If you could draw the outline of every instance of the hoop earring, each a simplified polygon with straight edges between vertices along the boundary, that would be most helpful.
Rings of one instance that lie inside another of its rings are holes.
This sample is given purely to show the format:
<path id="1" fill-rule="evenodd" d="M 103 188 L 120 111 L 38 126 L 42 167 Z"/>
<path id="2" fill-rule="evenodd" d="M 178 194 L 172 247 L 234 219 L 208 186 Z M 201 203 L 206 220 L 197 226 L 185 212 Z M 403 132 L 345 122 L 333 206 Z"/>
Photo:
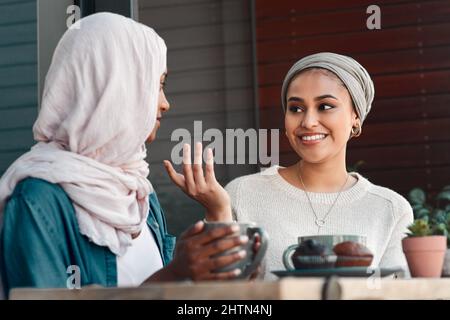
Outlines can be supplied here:
<path id="1" fill-rule="evenodd" d="M 352 127 L 351 130 L 352 137 L 358 137 L 360 136 L 362 132 L 362 128 L 360 124 L 358 123 L 356 127 Z"/>

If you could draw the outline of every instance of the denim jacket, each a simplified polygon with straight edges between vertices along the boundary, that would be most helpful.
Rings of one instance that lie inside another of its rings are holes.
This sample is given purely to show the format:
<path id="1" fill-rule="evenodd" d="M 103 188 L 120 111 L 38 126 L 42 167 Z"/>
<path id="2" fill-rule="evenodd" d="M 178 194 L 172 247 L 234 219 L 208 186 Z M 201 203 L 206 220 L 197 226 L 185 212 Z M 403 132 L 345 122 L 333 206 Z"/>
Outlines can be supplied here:
<path id="1" fill-rule="evenodd" d="M 64 190 L 57 184 L 53 184 L 41 179 L 27 178 L 17 185 L 4 210 L 3 225 L 0 235 L 0 268 L 5 293 L 8 294 L 9 290 L 16 287 L 59 288 L 67 287 L 69 278 L 74 274 L 74 270 L 79 270 L 81 286 L 95 284 L 108 287 L 117 286 L 117 267 L 116 256 L 106 247 L 96 245 L 83 235 L 79 231 L 74 208 L 71 201 Z M 153 234 L 159 249 L 164 266 L 168 264 L 172 258 L 176 238 L 167 233 L 166 221 L 155 192 L 149 196 L 150 207 L 147 224 Z"/>

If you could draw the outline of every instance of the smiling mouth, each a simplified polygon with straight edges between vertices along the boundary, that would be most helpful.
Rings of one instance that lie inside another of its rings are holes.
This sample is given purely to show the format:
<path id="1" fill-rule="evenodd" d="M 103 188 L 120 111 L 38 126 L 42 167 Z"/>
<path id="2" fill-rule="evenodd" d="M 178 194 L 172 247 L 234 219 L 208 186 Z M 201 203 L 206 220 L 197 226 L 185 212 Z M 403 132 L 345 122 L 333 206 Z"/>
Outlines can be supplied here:
<path id="1" fill-rule="evenodd" d="M 298 136 L 303 142 L 316 141 L 320 141 L 324 139 L 329 135 L 325 134 L 315 134 L 313 135 L 304 135 Z"/>

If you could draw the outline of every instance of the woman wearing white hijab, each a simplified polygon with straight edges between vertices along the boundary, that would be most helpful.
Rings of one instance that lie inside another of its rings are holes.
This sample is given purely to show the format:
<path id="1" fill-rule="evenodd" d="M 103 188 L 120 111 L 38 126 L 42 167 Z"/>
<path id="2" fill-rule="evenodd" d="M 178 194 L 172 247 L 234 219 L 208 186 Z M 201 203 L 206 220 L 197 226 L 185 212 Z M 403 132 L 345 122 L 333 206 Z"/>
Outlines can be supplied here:
<path id="1" fill-rule="evenodd" d="M 136 286 L 146 281 L 227 279 L 238 275 L 237 271 L 214 273 L 213 269 L 230 264 L 243 257 L 242 252 L 215 259 L 214 254 L 246 242 L 245 238 L 221 238 L 235 231 L 232 227 L 218 229 L 212 232 L 202 232 L 203 222 L 197 223 L 180 237 L 172 260 L 175 238 L 167 234 L 164 216 L 151 183 L 147 178 L 149 173 L 145 143 L 155 140 L 162 114 L 170 108 L 163 91 L 166 74 L 166 47 L 163 41 L 151 28 L 119 15 L 108 13 L 99 13 L 80 20 L 65 33 L 56 49 L 46 78 L 41 110 L 33 128 L 36 145 L 11 165 L 0 181 L 0 217 L 4 219 L 0 242 L 1 269 L 6 291 L 14 287 L 65 287 L 68 278 L 74 270 L 78 272 L 79 285 L 98 284 L 106 286 Z M 220 218 L 207 207 L 211 219 Z"/>
<path id="2" fill-rule="evenodd" d="M 285 270 L 283 263 L 283 252 L 290 245 L 296 243 L 299 236 L 341 234 L 365 236 L 368 249 L 373 253 L 372 267 L 402 268 L 408 273 L 406 260 L 402 251 L 401 242 L 413 217 L 412 209 L 407 200 L 392 190 L 373 184 L 356 172 L 347 172 L 346 157 L 347 142 L 361 134 L 363 122 L 370 110 L 374 95 L 374 86 L 368 73 L 358 62 L 347 56 L 325 52 L 305 57 L 294 64 L 287 74 L 282 87 L 281 100 L 284 113 L 286 135 L 292 148 L 298 154 L 298 160 L 295 164 L 285 168 L 274 166 L 261 173 L 238 178 L 227 185 L 233 211 L 238 221 L 254 221 L 271 235 L 271 242 L 266 254 L 265 277 L 269 279 L 276 277 L 269 272 L 276 270 Z M 225 196 L 221 201 L 225 204 L 229 201 Z"/>

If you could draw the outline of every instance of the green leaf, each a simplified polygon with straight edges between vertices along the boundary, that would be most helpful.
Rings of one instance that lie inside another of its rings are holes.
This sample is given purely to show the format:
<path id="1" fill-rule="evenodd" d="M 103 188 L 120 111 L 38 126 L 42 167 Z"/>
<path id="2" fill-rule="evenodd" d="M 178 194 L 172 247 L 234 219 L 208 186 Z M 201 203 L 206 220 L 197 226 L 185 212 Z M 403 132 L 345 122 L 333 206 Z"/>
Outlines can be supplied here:
<path id="1" fill-rule="evenodd" d="M 423 219 L 417 219 L 408 227 L 409 233 L 410 231 L 409 236 L 415 237 L 419 237 L 431 235 L 432 231 L 429 224 L 427 220 Z"/>
<path id="2" fill-rule="evenodd" d="M 444 223 L 440 223 L 436 225 L 435 225 L 432 230 L 432 235 L 443 235 L 447 236 L 447 229 L 445 224 Z"/>
<path id="3" fill-rule="evenodd" d="M 409 199 L 412 205 L 419 204 L 424 204 L 426 198 L 425 193 L 422 189 L 418 188 L 415 188 L 411 190 L 409 194 Z"/>
<path id="4" fill-rule="evenodd" d="M 436 197 L 437 200 L 445 200 L 450 201 L 450 190 L 446 191 L 443 191 L 439 193 Z"/>
<path id="5" fill-rule="evenodd" d="M 441 209 L 435 209 L 433 213 L 433 222 L 437 224 L 443 223 L 444 224 L 446 223 L 447 219 L 447 215 L 445 211 Z"/>
<path id="6" fill-rule="evenodd" d="M 446 204 L 445 211 L 448 213 L 446 214 L 450 214 L 450 204 L 448 204 L 447 206 Z"/>
<path id="7" fill-rule="evenodd" d="M 428 221 L 429 215 L 430 215 L 430 211 L 426 208 L 424 208 L 422 207 L 421 209 L 414 211 L 414 218 L 417 219 L 424 219 Z"/>

